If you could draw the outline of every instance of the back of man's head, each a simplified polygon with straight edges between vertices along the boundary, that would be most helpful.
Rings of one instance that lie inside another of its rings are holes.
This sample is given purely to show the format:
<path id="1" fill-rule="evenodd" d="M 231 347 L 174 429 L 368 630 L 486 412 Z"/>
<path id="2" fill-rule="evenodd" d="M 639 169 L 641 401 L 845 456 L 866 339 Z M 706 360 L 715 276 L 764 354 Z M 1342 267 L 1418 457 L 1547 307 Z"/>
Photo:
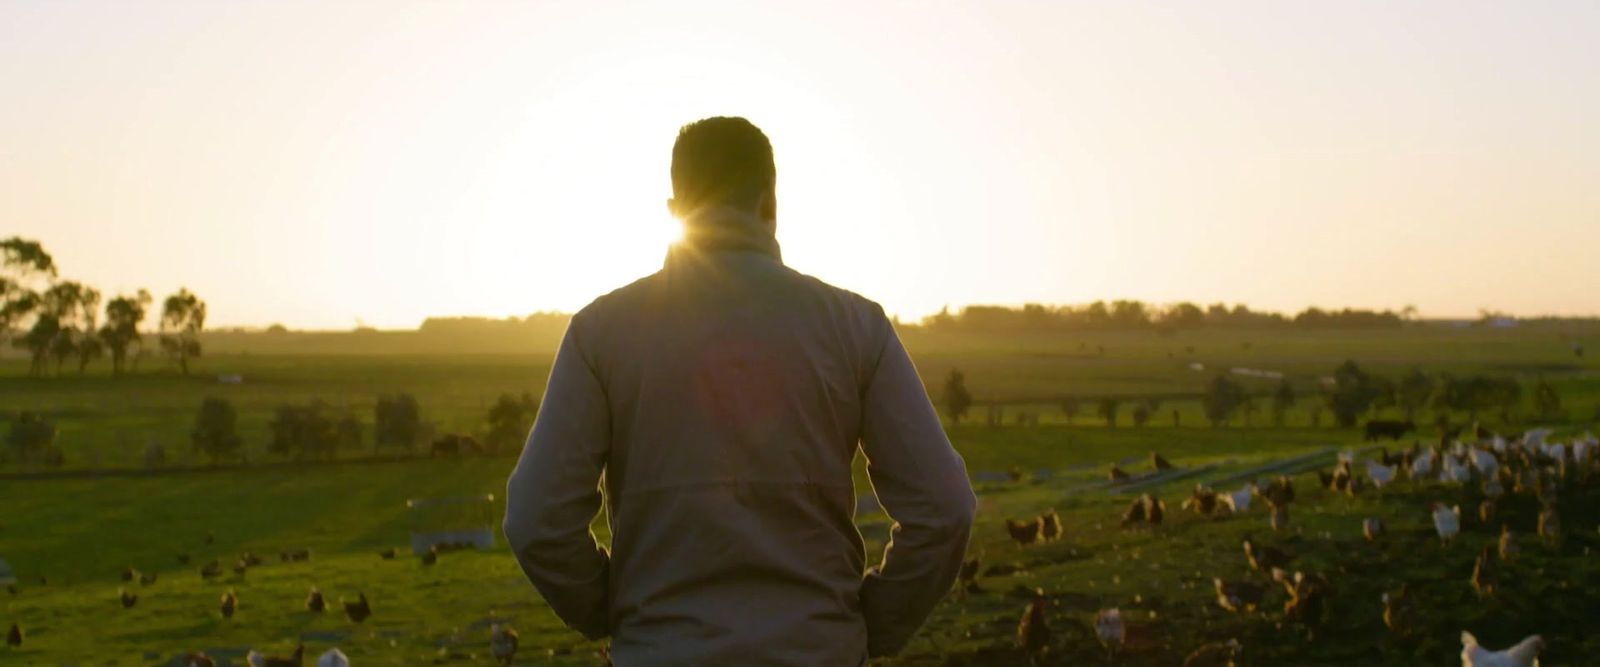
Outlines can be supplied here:
<path id="1" fill-rule="evenodd" d="M 771 208 L 775 188 L 776 168 L 770 141 L 758 127 L 741 117 L 710 117 L 681 127 L 673 148 L 671 170 L 673 190 L 673 210 L 681 219 L 692 220 L 699 212 L 720 206 L 743 208 Z M 776 213 L 762 209 L 763 216 L 770 218 Z"/>

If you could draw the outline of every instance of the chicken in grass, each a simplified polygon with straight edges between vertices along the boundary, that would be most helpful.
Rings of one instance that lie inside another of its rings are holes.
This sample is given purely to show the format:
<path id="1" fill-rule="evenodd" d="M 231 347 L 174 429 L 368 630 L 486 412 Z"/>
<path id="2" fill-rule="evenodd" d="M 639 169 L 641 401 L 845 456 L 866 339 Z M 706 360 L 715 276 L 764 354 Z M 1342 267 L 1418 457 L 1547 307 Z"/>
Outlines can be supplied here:
<path id="1" fill-rule="evenodd" d="M 308 611 L 315 613 L 321 613 L 325 611 L 326 607 L 326 603 L 323 595 L 316 586 L 312 586 L 305 602 L 305 606 Z"/>
<path id="2" fill-rule="evenodd" d="M 1320 576 L 1308 576 L 1301 572 L 1296 572 L 1292 581 L 1284 581 L 1284 586 L 1290 597 L 1284 606 L 1284 620 L 1300 623 L 1313 631 L 1323 622 L 1328 585 L 1326 579 Z"/>
<path id="3" fill-rule="evenodd" d="M 1537 532 L 1540 538 L 1549 544 L 1556 545 L 1560 543 L 1561 533 L 1560 515 L 1555 504 L 1545 504 L 1538 515 L 1537 524 Z"/>
<path id="4" fill-rule="evenodd" d="M 432 566 L 437 563 L 440 551 L 439 546 L 436 544 L 430 546 L 428 550 L 421 555 L 420 562 L 423 566 Z"/>
<path id="5" fill-rule="evenodd" d="M 1286 530 L 1289 524 L 1288 504 L 1281 505 L 1274 503 L 1268 500 L 1269 514 L 1269 524 L 1272 530 L 1277 531 L 1281 531 Z"/>
<path id="6" fill-rule="evenodd" d="M 358 593 L 358 601 L 352 602 L 341 600 L 345 615 L 351 621 L 358 624 L 364 622 L 372 613 L 368 600 L 363 593 Z"/>
<path id="7" fill-rule="evenodd" d="M 380 557 L 384 560 L 392 560 L 396 558 L 399 550 L 394 547 L 390 547 L 379 552 Z"/>
<path id="8" fill-rule="evenodd" d="M 1022 649 L 1032 665 L 1038 665 L 1043 663 L 1050 650 L 1052 635 L 1046 616 L 1047 601 L 1042 589 L 1035 589 L 1034 598 L 1024 610 L 1018 624 L 1016 640 L 1018 647 Z"/>
<path id="9" fill-rule="evenodd" d="M 12 622 L 6 638 L 7 645 L 12 648 L 19 648 L 22 644 L 24 640 L 24 634 L 19 624 Z"/>
<path id="10" fill-rule="evenodd" d="M 1196 484 L 1190 498 L 1184 501 L 1182 508 L 1204 516 L 1211 516 L 1215 513 L 1219 503 L 1215 492 L 1202 484 Z"/>
<path id="11" fill-rule="evenodd" d="M 1264 590 L 1262 586 L 1247 582 L 1229 582 L 1219 578 L 1214 578 L 1214 587 L 1218 605 L 1230 612 L 1242 614 L 1251 613 L 1259 607 L 1264 595 Z"/>
<path id="12" fill-rule="evenodd" d="M 1133 500 L 1121 516 L 1121 527 L 1126 529 L 1145 522 L 1146 518 L 1144 497 L 1140 497 Z"/>
<path id="13" fill-rule="evenodd" d="M 1051 509 L 1039 516 L 1040 528 L 1040 538 L 1046 542 L 1054 541 L 1060 538 L 1062 534 L 1062 525 L 1058 515 L 1054 509 Z"/>
<path id="14" fill-rule="evenodd" d="M 512 664 L 519 645 L 519 636 L 516 630 L 507 625 L 497 624 L 492 624 L 490 642 L 491 652 L 497 662 L 507 666 Z"/>
<path id="15" fill-rule="evenodd" d="M 1385 527 L 1383 521 L 1378 518 L 1365 518 L 1362 522 L 1362 532 L 1365 539 L 1369 542 L 1375 542 L 1385 534 Z"/>
<path id="16" fill-rule="evenodd" d="M 1146 522 L 1152 527 L 1159 527 L 1163 521 L 1166 508 L 1165 503 L 1150 494 L 1146 493 L 1141 495 L 1141 500 L 1144 506 L 1144 511 Z"/>
<path id="17" fill-rule="evenodd" d="M 139 582 L 141 586 L 148 586 L 156 583 L 158 577 L 158 573 L 139 573 Z"/>
<path id="18" fill-rule="evenodd" d="M 226 619 L 231 619 L 236 611 L 238 603 L 237 597 L 233 589 L 230 589 L 222 595 L 219 609 L 222 616 Z"/>
<path id="19" fill-rule="evenodd" d="M 317 667 L 350 667 L 350 663 L 348 657 L 336 647 L 325 652 L 318 658 Z"/>
<path id="20" fill-rule="evenodd" d="M 1250 567 L 1258 572 L 1269 573 L 1275 568 L 1286 568 L 1293 558 L 1282 550 L 1269 546 L 1256 544 L 1253 540 L 1247 537 L 1242 542 L 1243 549 Z"/>
<path id="21" fill-rule="evenodd" d="M 1155 470 L 1162 471 L 1168 470 L 1172 468 L 1172 465 L 1166 459 L 1156 452 L 1152 452 L 1150 456 L 1152 466 Z"/>
<path id="22" fill-rule="evenodd" d="M 208 580 L 221 576 L 223 569 L 218 560 L 212 560 L 200 569 L 199 573 L 202 578 Z"/>
<path id="23" fill-rule="evenodd" d="M 1237 639 L 1231 639 L 1225 642 L 1213 642 L 1202 645 L 1189 654 L 1182 663 L 1183 667 L 1232 667 L 1243 647 Z"/>
<path id="24" fill-rule="evenodd" d="M 134 607 L 137 603 L 139 595 L 130 593 L 124 589 L 119 589 L 119 596 L 122 607 L 126 609 Z"/>
<path id="25" fill-rule="evenodd" d="M 980 591 L 977 581 L 981 571 L 981 557 L 976 555 L 971 558 L 964 560 L 958 574 L 956 588 L 957 594 L 963 596 Z"/>
<path id="26" fill-rule="evenodd" d="M 1498 549 L 1499 555 L 1502 561 L 1508 563 L 1514 562 L 1520 551 L 1520 547 L 1516 537 L 1510 529 L 1508 525 L 1503 525 L 1498 541 Z"/>
<path id="27" fill-rule="evenodd" d="M 215 660 L 203 652 L 192 652 L 184 655 L 180 663 L 181 667 L 217 667 Z"/>
<path id="28" fill-rule="evenodd" d="M 1097 614 L 1094 625 L 1096 637 L 1105 648 L 1114 655 L 1120 650 L 1124 643 L 1126 634 L 1126 629 L 1119 608 L 1101 609 Z"/>
<path id="29" fill-rule="evenodd" d="M 1376 488 L 1381 489 L 1394 481 L 1396 474 L 1396 467 L 1381 465 L 1374 461 L 1368 459 L 1366 465 L 1368 476 Z"/>
<path id="30" fill-rule="evenodd" d="M 1409 596 L 1406 586 L 1402 585 L 1399 590 L 1393 593 L 1384 592 L 1381 597 L 1383 608 L 1382 617 L 1385 625 L 1394 635 L 1404 637 L 1410 635 L 1416 627 L 1417 611 Z"/>
<path id="31" fill-rule="evenodd" d="M 1108 478 L 1111 483 L 1120 483 L 1129 480 L 1131 476 L 1116 465 L 1112 465 L 1108 473 Z"/>
<path id="32" fill-rule="evenodd" d="M 1030 545 L 1039 541 L 1043 528 L 1042 521 L 1037 518 L 1027 521 L 1011 519 L 1004 521 L 1007 531 L 1011 539 L 1020 545 Z"/>
<path id="33" fill-rule="evenodd" d="M 1433 524 L 1442 543 L 1448 546 L 1460 532 L 1460 509 L 1459 505 L 1447 509 L 1442 503 L 1434 502 L 1431 506 Z"/>
<path id="34" fill-rule="evenodd" d="M 246 662 L 252 667 L 301 667 L 303 663 L 303 657 L 304 649 L 303 645 L 297 645 L 295 651 L 287 656 L 267 656 L 252 650 L 246 655 Z"/>
<path id="35" fill-rule="evenodd" d="M 1236 491 L 1222 494 L 1219 498 L 1220 502 L 1232 513 L 1236 514 L 1245 512 L 1249 510 L 1253 498 L 1258 491 L 1258 487 L 1253 483 L 1248 483 L 1243 487 Z"/>
<path id="36" fill-rule="evenodd" d="M 1501 651 L 1492 651 L 1482 647 L 1470 632 L 1463 631 L 1460 638 L 1463 646 L 1461 657 L 1463 667 L 1537 667 L 1538 657 L 1544 646 L 1544 640 L 1538 634 L 1528 637 L 1512 647 Z"/>
<path id="37" fill-rule="evenodd" d="M 1470 582 L 1473 588 L 1481 598 L 1493 597 L 1498 581 L 1498 570 L 1494 561 L 1494 548 L 1484 544 L 1475 562 Z"/>
<path id="38" fill-rule="evenodd" d="M 1430 449 L 1424 449 L 1414 457 L 1411 463 L 1410 470 L 1412 479 L 1419 481 L 1429 476 L 1433 473 L 1434 463 L 1434 452 Z"/>

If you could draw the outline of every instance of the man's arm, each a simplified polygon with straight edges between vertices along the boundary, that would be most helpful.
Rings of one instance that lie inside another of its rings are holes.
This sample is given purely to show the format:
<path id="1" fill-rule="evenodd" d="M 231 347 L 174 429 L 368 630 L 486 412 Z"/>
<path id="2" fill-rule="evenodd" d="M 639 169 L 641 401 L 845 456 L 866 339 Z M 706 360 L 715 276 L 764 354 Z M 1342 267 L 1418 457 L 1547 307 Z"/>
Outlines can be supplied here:
<path id="1" fill-rule="evenodd" d="M 522 569 L 557 615 L 567 624 L 592 640 L 608 635 L 608 585 L 609 555 L 588 529 L 602 502 L 599 484 L 609 444 L 609 411 L 603 388 L 579 344 L 575 318 L 560 346 L 534 427 L 507 485 L 504 533 Z"/>
<path id="2" fill-rule="evenodd" d="M 878 364 L 864 393 L 862 445 L 868 462 L 867 470 L 879 501 L 895 522 L 880 565 L 867 573 L 861 592 L 861 602 L 868 629 L 869 655 L 876 656 L 892 655 L 902 648 L 949 589 L 957 575 L 969 537 L 976 504 L 961 457 L 952 448 L 911 361 L 896 334 L 885 319 L 886 337 Z"/>

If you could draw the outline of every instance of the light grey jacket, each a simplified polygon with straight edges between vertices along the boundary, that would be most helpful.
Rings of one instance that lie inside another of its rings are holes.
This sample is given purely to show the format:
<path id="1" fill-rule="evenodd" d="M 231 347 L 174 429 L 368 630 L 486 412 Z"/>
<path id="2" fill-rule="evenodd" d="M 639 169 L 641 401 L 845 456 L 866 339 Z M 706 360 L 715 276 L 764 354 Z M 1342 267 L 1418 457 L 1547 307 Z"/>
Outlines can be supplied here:
<path id="1" fill-rule="evenodd" d="M 976 505 L 961 458 L 950 445 L 907 353 L 878 304 L 784 267 L 769 233 L 696 236 L 674 247 L 661 271 L 598 299 L 574 316 L 557 355 L 535 426 L 508 484 L 505 535 L 524 571 L 559 617 L 589 638 L 612 637 L 611 656 L 616 665 L 854 665 L 901 649 L 954 581 L 967 542 Z M 852 520 L 856 505 L 850 466 L 859 442 L 877 498 L 896 524 L 880 565 L 867 571 L 863 542 Z M 602 503 L 602 487 L 613 541 L 609 554 L 588 529 Z"/>

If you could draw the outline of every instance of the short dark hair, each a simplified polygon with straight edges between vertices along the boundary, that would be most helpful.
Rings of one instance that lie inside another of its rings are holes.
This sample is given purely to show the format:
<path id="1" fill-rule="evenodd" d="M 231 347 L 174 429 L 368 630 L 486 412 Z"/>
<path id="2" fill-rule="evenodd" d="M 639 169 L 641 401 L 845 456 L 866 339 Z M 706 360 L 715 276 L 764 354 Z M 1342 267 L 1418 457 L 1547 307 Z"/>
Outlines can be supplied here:
<path id="1" fill-rule="evenodd" d="M 727 203 L 741 205 L 754 204 L 761 195 L 775 187 L 776 171 L 772 148 L 767 136 L 755 125 L 742 117 L 712 117 L 690 123 L 680 129 L 672 151 L 671 176 L 674 198 L 680 207 L 690 210 Z"/>

